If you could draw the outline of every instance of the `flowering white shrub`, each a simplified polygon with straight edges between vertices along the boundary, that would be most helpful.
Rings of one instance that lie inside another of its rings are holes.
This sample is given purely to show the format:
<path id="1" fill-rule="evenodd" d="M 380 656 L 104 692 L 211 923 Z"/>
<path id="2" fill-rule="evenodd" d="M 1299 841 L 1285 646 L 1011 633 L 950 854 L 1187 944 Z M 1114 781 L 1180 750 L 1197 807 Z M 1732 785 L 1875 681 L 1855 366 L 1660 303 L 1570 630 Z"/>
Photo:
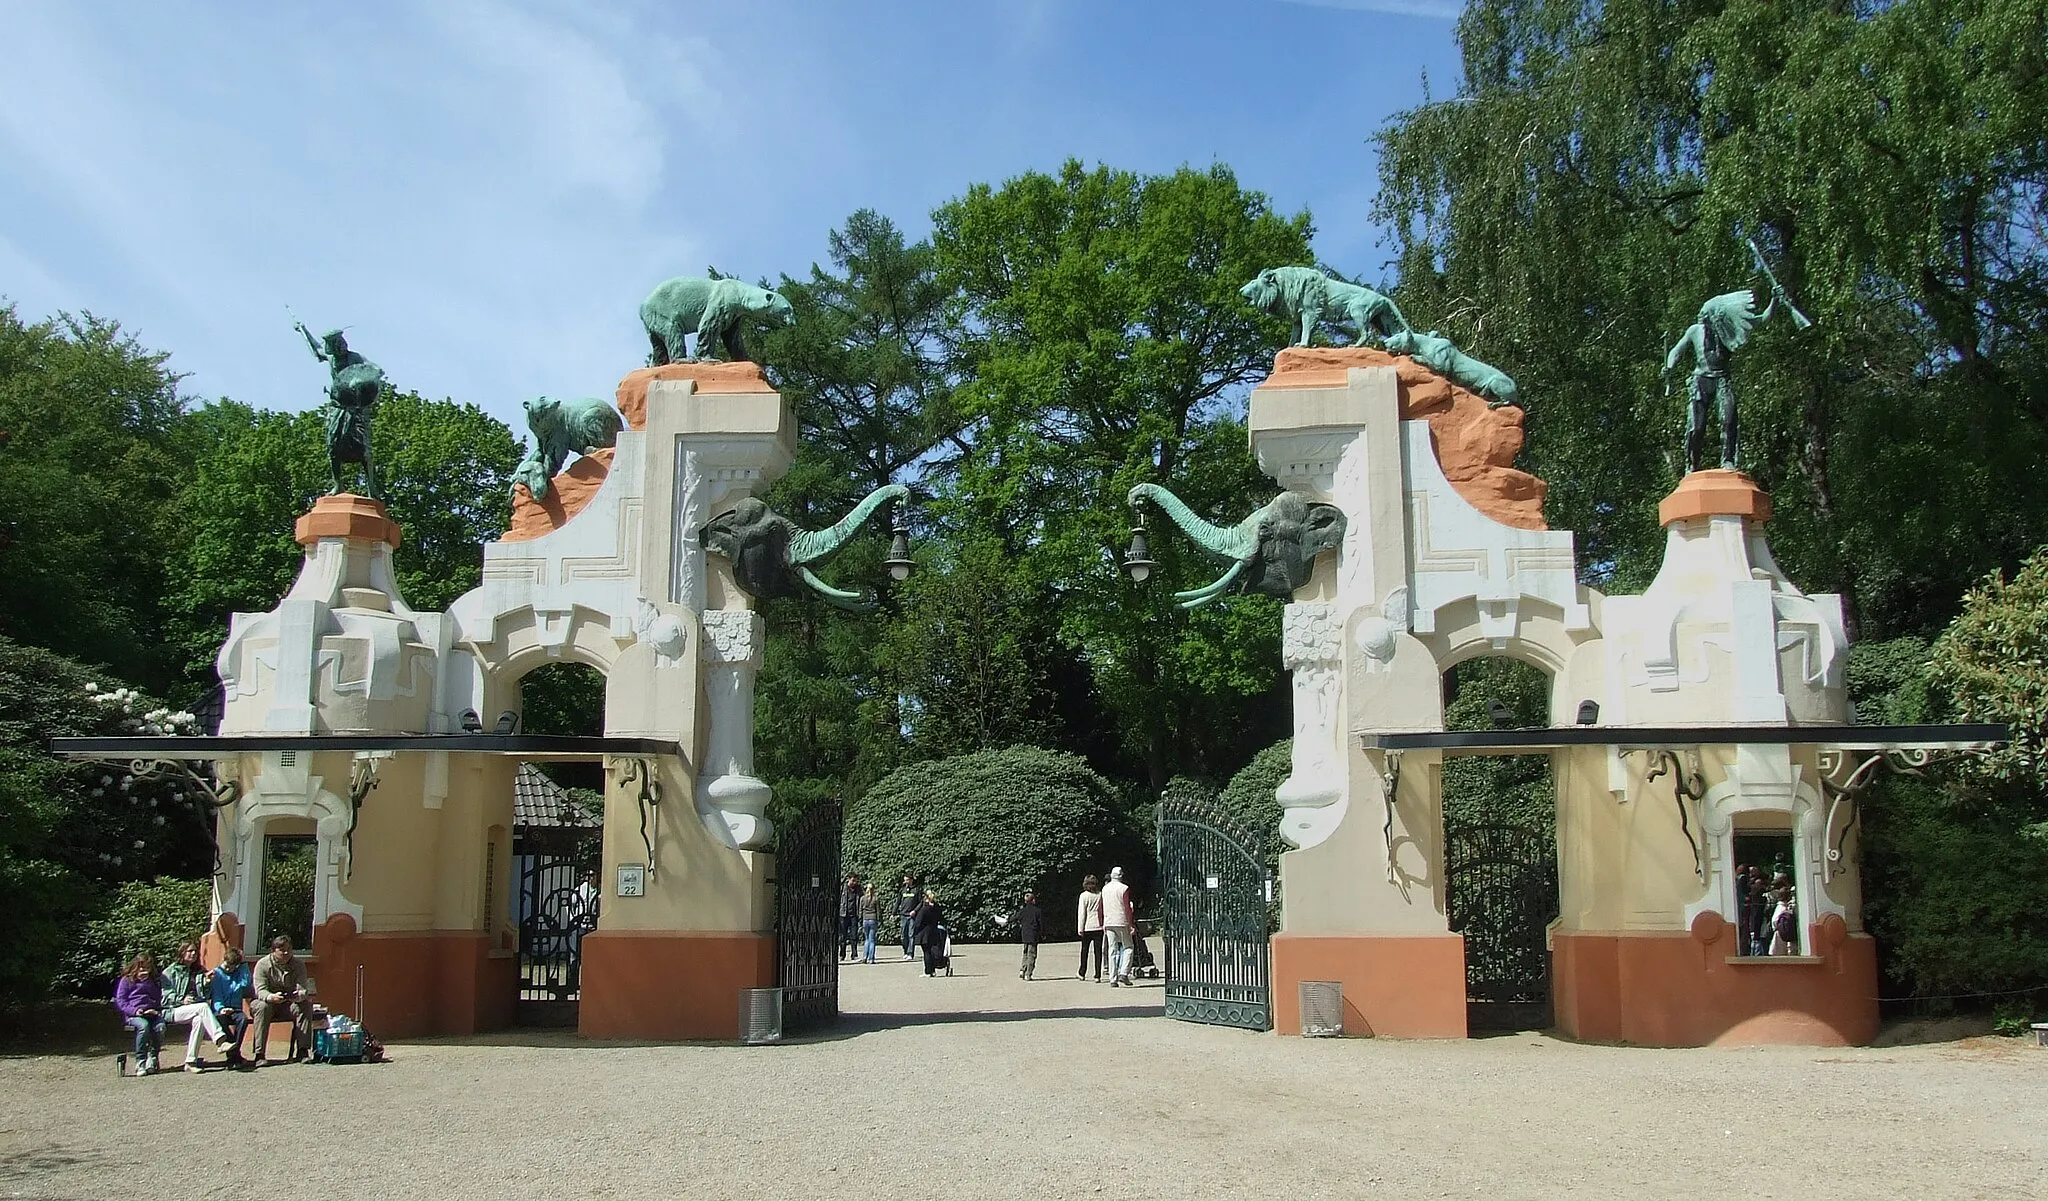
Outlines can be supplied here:
<path id="1" fill-rule="evenodd" d="M 198 720 L 193 713 L 160 707 L 137 714 L 136 709 L 143 697 L 138 690 L 126 687 L 103 690 L 95 683 L 89 682 L 84 685 L 88 700 L 119 715 L 123 729 L 132 733 L 154 736 L 190 735 L 197 732 Z"/>

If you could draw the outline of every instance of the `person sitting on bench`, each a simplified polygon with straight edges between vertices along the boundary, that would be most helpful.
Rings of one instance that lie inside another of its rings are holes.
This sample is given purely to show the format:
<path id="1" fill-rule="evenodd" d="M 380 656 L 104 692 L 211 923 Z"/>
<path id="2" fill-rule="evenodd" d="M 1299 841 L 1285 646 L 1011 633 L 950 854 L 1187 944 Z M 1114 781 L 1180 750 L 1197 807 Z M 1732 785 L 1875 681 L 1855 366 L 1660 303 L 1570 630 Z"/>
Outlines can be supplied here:
<path id="1" fill-rule="evenodd" d="M 162 991 L 153 956 L 145 952 L 133 957 L 117 982 L 114 994 L 114 1003 L 126 1026 L 134 1034 L 135 1077 L 155 1074 L 162 1041 L 163 1006 Z"/>
<path id="2" fill-rule="evenodd" d="M 230 945 L 225 948 L 223 962 L 208 974 L 209 999 L 217 1019 L 234 1043 L 228 1050 L 230 1066 L 239 1067 L 243 1064 L 241 1041 L 249 1022 L 244 1006 L 253 996 L 250 966 L 245 962 L 240 947 Z"/>
<path id="3" fill-rule="evenodd" d="M 190 1029 L 183 1071 L 198 1072 L 205 1062 L 197 1054 L 202 1033 L 224 1052 L 232 1045 L 214 1014 L 197 944 L 188 940 L 178 947 L 177 960 L 167 968 L 162 977 L 162 987 L 165 1021 L 189 1023 Z"/>
<path id="4" fill-rule="evenodd" d="M 280 935 L 271 940 L 269 953 L 258 960 L 252 972 L 252 983 L 255 999 L 251 1006 L 251 1024 L 254 1041 L 253 1063 L 259 1066 L 266 1063 L 269 1027 L 273 1014 L 288 1013 L 292 1026 L 292 1056 L 295 1062 L 310 1054 L 311 1014 L 308 983 L 303 964 L 295 958 L 290 938 Z"/>

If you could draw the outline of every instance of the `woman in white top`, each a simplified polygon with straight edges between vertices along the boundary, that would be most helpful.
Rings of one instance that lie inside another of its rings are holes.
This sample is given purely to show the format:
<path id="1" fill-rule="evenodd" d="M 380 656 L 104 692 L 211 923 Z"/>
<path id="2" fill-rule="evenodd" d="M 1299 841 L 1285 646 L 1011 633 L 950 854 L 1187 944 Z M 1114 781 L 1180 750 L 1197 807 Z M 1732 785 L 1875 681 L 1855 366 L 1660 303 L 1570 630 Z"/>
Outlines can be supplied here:
<path id="1" fill-rule="evenodd" d="M 1102 978 L 1104 935 L 1104 914 L 1098 878 L 1092 874 L 1085 876 L 1079 900 L 1076 926 L 1081 940 L 1081 964 L 1076 978 L 1087 978 L 1090 949 L 1094 951 L 1095 979 L 1098 983 Z"/>

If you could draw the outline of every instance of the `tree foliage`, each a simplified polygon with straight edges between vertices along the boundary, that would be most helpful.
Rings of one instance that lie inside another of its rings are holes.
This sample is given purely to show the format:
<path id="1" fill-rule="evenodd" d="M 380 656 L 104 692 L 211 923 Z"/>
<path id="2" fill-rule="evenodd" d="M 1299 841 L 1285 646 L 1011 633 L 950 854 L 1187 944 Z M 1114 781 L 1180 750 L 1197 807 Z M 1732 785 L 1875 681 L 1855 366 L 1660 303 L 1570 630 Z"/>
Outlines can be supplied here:
<path id="1" fill-rule="evenodd" d="M 1662 550 L 1653 505 L 1676 479 L 1682 406 L 1657 380 L 1664 350 L 1704 298 L 1753 279 L 1747 239 L 1755 239 L 1816 326 L 1800 334 L 1774 320 L 1738 358 L 1745 466 L 1774 495 L 1773 545 L 1795 579 L 1845 594 L 1851 628 L 1875 637 L 1937 631 L 1964 585 L 1995 565 L 2009 568 L 2048 533 L 2048 493 L 2031 485 L 2048 413 L 2048 343 L 2039 332 L 2048 294 L 2048 82 L 2042 9 L 2030 0 L 1916 0 L 1854 5 L 1825 0 L 1729 0 L 1676 6 L 1656 0 L 1473 0 L 1457 26 L 1466 75 L 1456 97 L 1404 113 L 1381 134 L 1382 189 L 1374 211 L 1394 229 L 1402 308 L 1518 378 L 1531 405 L 1529 465 L 1548 479 L 1552 524 L 1574 529 L 1595 578 L 1639 588 Z"/>
<path id="2" fill-rule="evenodd" d="M 1045 907 L 1049 934 L 1064 936 L 1073 931 L 1073 912 L 1063 901 L 1076 895 L 1085 874 L 1105 875 L 1128 840 L 1120 798 L 1111 783 L 1075 755 L 1019 746 L 909 764 L 879 781 L 847 807 L 842 850 L 844 869 L 885 886 L 908 872 L 937 893 L 957 938 L 983 940 L 1001 936 L 994 917 L 1012 914 L 1026 889 L 1036 889 Z"/>
<path id="3" fill-rule="evenodd" d="M 2048 800 L 2048 673 L 2048 546 L 2032 555 L 2009 581 L 1996 573 L 1964 597 L 1962 612 L 1932 647 L 1929 683 L 1951 699 L 1960 720 L 2004 723 L 2011 729 L 2010 741 L 1990 753 L 1968 759 L 1969 774 L 1987 788 Z M 2034 811 L 2039 832 L 2048 837 L 2048 804 Z"/>

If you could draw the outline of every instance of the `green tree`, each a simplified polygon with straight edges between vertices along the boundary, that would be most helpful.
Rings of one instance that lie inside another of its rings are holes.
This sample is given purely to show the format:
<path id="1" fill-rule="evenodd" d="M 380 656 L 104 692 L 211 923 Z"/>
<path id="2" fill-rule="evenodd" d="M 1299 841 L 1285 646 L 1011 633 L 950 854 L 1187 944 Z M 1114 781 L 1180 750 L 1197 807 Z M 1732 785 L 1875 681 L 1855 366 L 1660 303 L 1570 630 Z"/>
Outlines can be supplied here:
<path id="1" fill-rule="evenodd" d="M 768 497 L 773 507 L 812 529 L 830 525 L 876 486 L 916 480 L 931 448 L 956 432 L 945 352 L 948 316 L 928 243 L 908 243 L 890 220 L 863 208 L 827 236 L 831 267 L 813 265 L 806 279 L 783 278 L 777 289 L 791 302 L 795 320 L 762 336 L 761 359 L 794 411 L 799 433 L 797 461 Z M 851 796 L 895 767 L 904 754 L 903 690 L 883 645 L 904 612 L 891 596 L 882 614 L 861 618 L 804 597 L 773 600 L 762 606 L 769 632 L 757 694 L 757 743 L 760 768 L 777 790 L 772 819 L 787 820 L 822 796 Z M 882 539 L 870 534 L 857 539 L 833 564 L 832 578 L 871 586 L 881 578 Z"/>
<path id="2" fill-rule="evenodd" d="M 1658 383 L 1663 351 L 1703 298 L 1751 279 L 1750 237 L 1818 325 L 1800 334 L 1774 321 L 1738 359 L 1746 467 L 1775 495 L 1774 545 L 1796 579 L 1844 593 L 1851 627 L 1875 637 L 1938 630 L 1962 586 L 1991 566 L 2011 566 L 2048 532 L 2048 495 L 2031 485 L 2048 397 L 2040 318 L 2048 298 L 2048 243 L 2041 236 L 2048 173 L 2048 90 L 2041 6 L 2028 0 L 1904 0 L 1882 4 L 1732 0 L 1674 6 L 1650 0 L 1473 0 L 1457 26 L 1465 73 L 1457 96 L 1401 114 L 1380 137 L 1382 188 L 1375 212 L 1394 231 L 1403 309 L 1518 377 L 1531 406 L 1530 467 L 1550 480 L 1549 516 L 1580 535 L 1582 556 L 1600 581 L 1639 588 L 1661 558 L 1654 503 L 1676 478 L 1681 402 Z"/>
<path id="3" fill-rule="evenodd" d="M 223 399 L 188 413 L 176 433 L 179 444 L 194 466 L 173 510 L 185 539 L 168 565 L 172 637 L 181 655 L 188 689 L 204 689 L 214 681 L 212 664 L 233 612 L 267 612 L 287 593 L 305 554 L 294 540 L 294 524 L 329 487 L 321 419 L 317 410 L 282 414 Z M 510 473 L 522 452 L 510 429 L 475 406 L 398 393 L 380 403 L 373 425 L 373 444 L 387 505 L 404 539 L 395 557 L 399 587 L 409 605 L 424 611 L 440 610 L 481 581 L 482 544 L 502 532 L 509 507 Z"/>
<path id="4" fill-rule="evenodd" d="M 1235 289 L 1264 266 L 1308 260 L 1308 216 L 1281 217 L 1222 166 L 1150 176 L 1069 162 L 1055 176 L 1029 172 L 996 188 L 979 184 L 935 213 L 934 244 L 940 276 L 952 292 L 961 339 L 954 351 L 963 434 L 934 466 L 944 483 L 932 508 L 948 538 L 980 531 L 1030 584 L 1019 591 L 1059 624 L 1045 651 L 1056 691 L 1090 698 L 1120 735 L 1120 750 L 1153 793 L 1177 770 L 1223 775 L 1278 732 L 1278 605 L 1249 597 L 1186 615 L 1173 607 L 1168 593 L 1214 571 L 1166 536 L 1155 540 L 1163 566 L 1158 581 L 1141 590 L 1121 579 L 1118 556 L 1133 518 L 1123 496 L 1139 480 L 1168 483 L 1197 509 L 1232 523 L 1271 493 L 1245 452 L 1239 405 L 1247 388 L 1267 372 L 1279 325 L 1243 304 Z M 1059 678 L 1059 649 L 1071 651 L 1086 681 Z"/>
<path id="5" fill-rule="evenodd" d="M 880 780 L 847 808 L 843 839 L 843 867 L 867 880 L 887 883 L 908 872 L 937 892 L 957 938 L 988 939 L 1002 935 L 994 918 L 1012 914 L 1026 888 L 1036 889 L 1045 900 L 1050 932 L 1070 933 L 1073 910 L 1055 901 L 1077 895 L 1084 874 L 1102 874 L 1128 850 L 1128 834 L 1120 820 L 1120 800 L 1113 785 L 1078 757 L 1031 747 L 1013 747 L 909 764 Z"/>
<path id="6" fill-rule="evenodd" d="M 1932 647 L 1928 684 L 1949 698 L 1959 719 L 2005 723 L 2011 731 L 2010 741 L 1992 752 L 1966 760 L 1966 777 L 2030 807 L 2030 833 L 2048 841 L 2048 711 L 2048 547 L 2042 547 L 2009 580 L 1995 573 L 1965 597 L 1962 612 Z"/>
<path id="7" fill-rule="evenodd" d="M 177 542 L 179 528 L 165 516 L 184 474 L 170 436 L 184 407 L 166 353 L 147 350 L 115 323 L 87 315 L 26 324 L 10 304 L 0 305 L 0 636 L 47 647 L 83 661 L 107 664 L 136 681 L 162 688 L 180 667 L 164 646 L 158 599 L 163 591 L 166 550 Z"/>

